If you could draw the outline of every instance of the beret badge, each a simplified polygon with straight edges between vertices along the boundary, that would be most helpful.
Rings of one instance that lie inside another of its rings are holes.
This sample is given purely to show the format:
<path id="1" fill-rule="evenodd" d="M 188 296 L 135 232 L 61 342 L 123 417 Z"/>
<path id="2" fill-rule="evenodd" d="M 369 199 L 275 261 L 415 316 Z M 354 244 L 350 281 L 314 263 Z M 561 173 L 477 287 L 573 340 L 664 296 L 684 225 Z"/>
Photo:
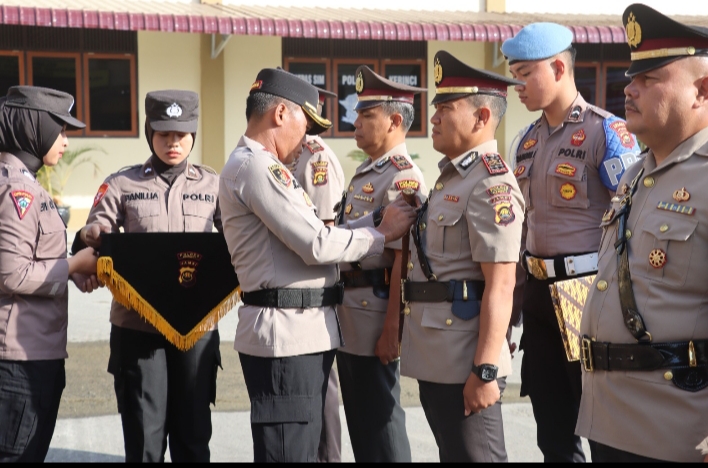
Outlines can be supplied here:
<path id="1" fill-rule="evenodd" d="M 166 110 L 166 114 L 171 118 L 179 118 L 182 114 L 182 108 L 176 103 L 171 104 Z"/>
<path id="2" fill-rule="evenodd" d="M 439 85 L 442 80 L 443 76 L 443 70 L 439 59 L 436 59 L 434 69 L 434 75 L 435 83 Z"/>
<path id="3" fill-rule="evenodd" d="M 360 71 L 356 78 L 355 87 L 355 89 L 357 93 L 361 93 L 364 89 L 364 84 L 363 75 Z"/>
<path id="4" fill-rule="evenodd" d="M 626 33 L 629 46 L 636 48 L 640 43 L 642 39 L 642 33 L 640 25 L 637 22 L 634 13 L 630 12 L 627 22 L 626 29 Z"/>

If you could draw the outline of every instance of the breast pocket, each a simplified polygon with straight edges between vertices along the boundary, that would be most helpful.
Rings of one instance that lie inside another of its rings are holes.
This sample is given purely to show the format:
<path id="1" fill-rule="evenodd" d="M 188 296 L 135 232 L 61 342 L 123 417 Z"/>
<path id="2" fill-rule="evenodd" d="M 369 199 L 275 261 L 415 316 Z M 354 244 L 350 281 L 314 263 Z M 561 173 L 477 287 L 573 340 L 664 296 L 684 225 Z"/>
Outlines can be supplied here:
<path id="1" fill-rule="evenodd" d="M 189 202 L 183 202 L 184 228 L 185 232 L 212 232 L 213 223 L 214 205 L 203 202 Z"/>
<path id="2" fill-rule="evenodd" d="M 644 222 L 637 250 L 633 253 L 632 274 L 671 285 L 680 286 L 685 283 L 689 269 L 689 265 L 692 260 L 692 255 L 694 236 L 698 221 L 691 217 L 683 215 L 668 213 L 651 213 Z M 703 259 L 695 259 L 695 261 L 703 261 Z"/>
<path id="3" fill-rule="evenodd" d="M 49 259 L 64 258 L 67 250 L 66 241 L 66 228 L 61 218 L 56 211 L 52 210 L 41 214 L 45 215 L 40 217 L 39 226 L 39 236 L 35 253 L 36 258 L 40 260 Z"/>
<path id="4" fill-rule="evenodd" d="M 126 202 L 125 206 L 126 212 L 126 232 L 147 232 L 156 231 L 159 227 L 160 205 L 159 199 L 152 201 Z"/>
<path id="5" fill-rule="evenodd" d="M 454 316 L 449 308 L 426 307 L 424 310 L 421 323 L 422 327 L 448 331 L 453 332 L 467 332 L 479 330 L 479 319 L 464 320 Z"/>
<path id="6" fill-rule="evenodd" d="M 533 165 L 534 159 L 529 159 L 517 165 L 514 171 L 518 184 L 524 198 L 527 209 L 531 207 L 530 184 L 530 173 Z"/>
<path id="7" fill-rule="evenodd" d="M 463 219 L 463 211 L 454 210 L 447 208 L 443 208 L 434 210 L 428 214 L 428 228 L 427 237 L 430 241 L 430 247 L 429 254 L 436 257 L 450 259 L 455 259 L 460 258 L 462 251 L 462 246 L 463 238 L 466 232 L 466 225 Z"/>
<path id="8" fill-rule="evenodd" d="M 587 190 L 587 181 L 586 166 L 585 162 L 565 159 L 556 159 L 551 165 L 547 173 L 548 179 L 548 196 L 552 206 L 568 208 L 587 209 L 590 205 Z"/>

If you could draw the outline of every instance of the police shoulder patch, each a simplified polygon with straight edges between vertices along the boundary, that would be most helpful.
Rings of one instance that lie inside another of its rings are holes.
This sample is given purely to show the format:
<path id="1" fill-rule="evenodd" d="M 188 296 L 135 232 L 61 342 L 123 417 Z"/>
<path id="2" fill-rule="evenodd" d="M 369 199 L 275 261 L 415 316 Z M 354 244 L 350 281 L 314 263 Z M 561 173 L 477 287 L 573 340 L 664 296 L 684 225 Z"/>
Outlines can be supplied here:
<path id="1" fill-rule="evenodd" d="M 310 152 L 315 153 L 320 152 L 324 150 L 324 147 L 316 140 L 311 140 L 306 143 L 306 145 Z"/>
<path id="2" fill-rule="evenodd" d="M 19 216 L 20 220 L 22 220 L 28 211 L 32 204 L 34 197 L 31 193 L 21 190 L 17 190 L 10 193 L 11 197 L 12 198 Z"/>
<path id="3" fill-rule="evenodd" d="M 499 225 L 504 226 L 511 224 L 515 219 L 515 215 L 513 211 L 513 206 L 510 201 L 502 201 L 492 206 L 495 211 L 495 223 Z"/>
<path id="4" fill-rule="evenodd" d="M 419 183 L 417 180 L 411 179 L 403 179 L 405 180 L 400 180 L 394 183 L 397 189 L 397 190 L 401 191 L 405 189 L 411 189 L 415 191 L 419 191 Z"/>
<path id="5" fill-rule="evenodd" d="M 489 173 L 493 175 L 507 173 L 509 170 L 502 158 L 500 154 L 494 153 L 487 153 L 489 154 L 482 155 L 482 159 Z"/>
<path id="6" fill-rule="evenodd" d="M 328 180 L 328 161 L 313 161 L 311 165 L 313 173 L 312 178 L 312 182 L 314 186 L 322 186 L 327 184 Z"/>
<path id="7" fill-rule="evenodd" d="M 131 169 L 138 168 L 142 167 L 142 164 L 137 164 L 135 165 L 129 166 L 125 166 L 118 170 L 117 173 L 121 173 L 127 171 Z"/>
<path id="8" fill-rule="evenodd" d="M 103 183 L 99 188 L 94 198 L 93 208 L 94 207 L 96 207 L 100 202 L 105 195 L 109 187 L 108 183 Z"/>
<path id="9" fill-rule="evenodd" d="M 275 179 L 277 181 L 286 187 L 289 187 L 291 183 L 291 177 L 287 171 L 282 165 L 278 164 L 274 164 L 269 166 L 269 170 L 271 174 Z"/>
<path id="10" fill-rule="evenodd" d="M 405 155 L 395 155 L 390 158 L 392 163 L 397 169 L 402 170 L 409 169 L 413 167 L 412 163 L 408 159 Z"/>
<path id="11" fill-rule="evenodd" d="M 218 174 L 215 169 L 214 169 L 209 166 L 202 164 L 194 164 L 193 166 L 203 170 L 214 175 L 218 175 Z"/>

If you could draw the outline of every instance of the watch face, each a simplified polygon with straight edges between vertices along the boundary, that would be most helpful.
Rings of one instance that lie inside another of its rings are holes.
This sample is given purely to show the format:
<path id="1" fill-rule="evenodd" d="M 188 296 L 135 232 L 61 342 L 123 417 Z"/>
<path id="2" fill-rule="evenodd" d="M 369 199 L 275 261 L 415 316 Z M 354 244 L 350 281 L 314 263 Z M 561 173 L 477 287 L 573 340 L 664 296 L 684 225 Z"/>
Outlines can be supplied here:
<path id="1" fill-rule="evenodd" d="M 487 367 L 486 366 L 481 368 L 481 374 L 480 378 L 484 381 L 490 381 L 496 379 L 497 370 L 493 368 Z"/>

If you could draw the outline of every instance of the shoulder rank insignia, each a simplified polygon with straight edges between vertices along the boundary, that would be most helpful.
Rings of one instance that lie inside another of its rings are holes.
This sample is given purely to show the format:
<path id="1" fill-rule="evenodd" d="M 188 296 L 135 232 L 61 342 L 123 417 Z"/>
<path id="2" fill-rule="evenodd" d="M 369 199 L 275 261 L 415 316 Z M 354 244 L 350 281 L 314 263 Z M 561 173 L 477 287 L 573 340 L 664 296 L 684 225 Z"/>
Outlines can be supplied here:
<path id="1" fill-rule="evenodd" d="M 375 166 L 378 168 L 379 168 L 383 167 L 386 163 L 390 161 L 390 157 L 386 157 L 378 161 Z"/>
<path id="2" fill-rule="evenodd" d="M 313 176 L 312 182 L 314 186 L 319 186 L 326 185 L 328 181 L 328 161 L 313 161 L 311 165 L 313 172 Z"/>
<path id="3" fill-rule="evenodd" d="M 269 170 L 273 177 L 280 183 L 286 187 L 289 187 L 291 183 L 291 177 L 287 172 L 284 167 L 279 164 L 274 164 L 269 166 Z"/>
<path id="4" fill-rule="evenodd" d="M 400 191 L 404 190 L 405 189 L 411 189 L 415 191 L 419 191 L 419 182 L 415 180 L 411 179 L 407 179 L 403 180 L 400 180 L 396 182 L 395 183 L 396 188 Z"/>
<path id="5" fill-rule="evenodd" d="M 500 225 L 505 226 L 511 223 L 515 220 L 515 215 L 513 212 L 513 205 L 509 202 L 501 202 L 494 205 L 493 207 L 495 211 L 495 223 Z"/>
<path id="6" fill-rule="evenodd" d="M 411 163 L 405 156 L 401 155 L 396 155 L 391 157 L 391 161 L 392 163 L 397 169 L 402 170 L 409 169 L 413 167 Z"/>
<path id="7" fill-rule="evenodd" d="M 21 173 L 28 178 L 33 181 L 35 181 L 36 180 L 34 176 L 27 170 L 25 169 L 21 169 Z"/>
<path id="8" fill-rule="evenodd" d="M 100 202 L 109 188 L 109 186 L 107 183 L 103 183 L 99 188 L 94 198 L 94 201 L 93 206 L 96 207 Z"/>
<path id="9" fill-rule="evenodd" d="M 362 187 L 362 191 L 365 193 L 373 193 L 374 191 L 375 190 L 373 185 L 370 182 L 368 183 Z"/>
<path id="10" fill-rule="evenodd" d="M 691 216 L 695 214 L 695 208 L 686 205 L 682 205 L 674 203 L 663 202 L 659 202 L 657 206 L 658 209 L 669 211 L 677 213 Z"/>
<path id="11" fill-rule="evenodd" d="M 16 207 L 20 220 L 22 220 L 31 206 L 34 196 L 30 193 L 26 191 L 18 190 L 10 193 Z"/>
<path id="12" fill-rule="evenodd" d="M 476 152 L 472 152 L 466 156 L 460 163 L 460 167 L 463 169 L 467 169 L 476 159 L 478 155 L 478 153 Z"/>
<path id="13" fill-rule="evenodd" d="M 508 168 L 499 154 L 495 153 L 489 153 L 482 156 L 482 160 L 487 168 L 488 172 L 493 175 L 506 173 L 508 172 Z"/>
<path id="14" fill-rule="evenodd" d="M 324 150 L 324 147 L 321 145 L 315 140 L 311 140 L 306 143 L 306 145 L 310 152 L 315 153 L 320 152 Z"/>

